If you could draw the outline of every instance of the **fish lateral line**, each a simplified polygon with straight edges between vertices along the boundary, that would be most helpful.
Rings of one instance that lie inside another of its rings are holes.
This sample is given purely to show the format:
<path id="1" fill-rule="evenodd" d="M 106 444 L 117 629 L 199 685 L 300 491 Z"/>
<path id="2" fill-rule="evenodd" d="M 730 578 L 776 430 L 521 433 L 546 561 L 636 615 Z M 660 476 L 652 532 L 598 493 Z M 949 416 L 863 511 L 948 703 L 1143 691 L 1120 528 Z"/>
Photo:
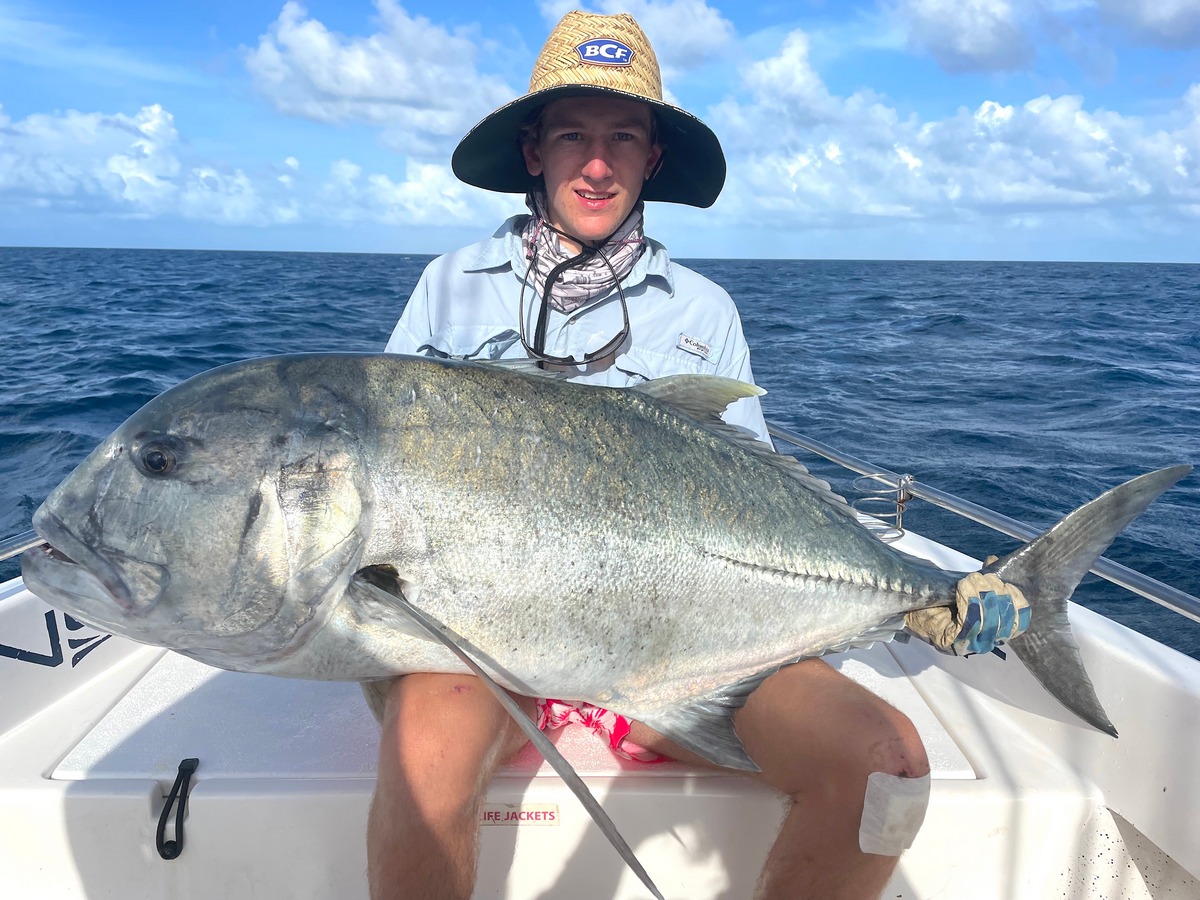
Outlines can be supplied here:
<path id="1" fill-rule="evenodd" d="M 793 580 L 835 585 L 843 585 L 847 587 L 871 589 L 895 593 L 908 593 L 903 587 L 868 580 L 858 581 L 841 576 L 810 572 L 801 572 L 753 562 L 717 552 L 701 549 L 701 553 L 706 557 L 730 564 L 734 567 Z M 930 605 L 945 605 L 946 600 L 931 601 Z"/>

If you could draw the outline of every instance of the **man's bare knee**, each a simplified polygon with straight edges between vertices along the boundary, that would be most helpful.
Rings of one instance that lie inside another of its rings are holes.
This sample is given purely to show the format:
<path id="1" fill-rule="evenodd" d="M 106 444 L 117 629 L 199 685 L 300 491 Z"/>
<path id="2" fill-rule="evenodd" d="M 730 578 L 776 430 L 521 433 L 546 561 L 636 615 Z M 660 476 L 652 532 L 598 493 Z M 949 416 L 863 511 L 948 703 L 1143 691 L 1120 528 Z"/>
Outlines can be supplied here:
<path id="1" fill-rule="evenodd" d="M 880 701 L 882 708 L 873 733 L 864 744 L 868 747 L 867 768 L 872 772 L 881 772 L 889 775 L 906 778 L 918 778 L 929 774 L 930 767 L 925 747 L 915 726 L 903 713 Z"/>
<path id="2" fill-rule="evenodd" d="M 930 768 L 925 748 L 915 727 L 907 716 L 881 702 L 883 707 L 874 737 L 875 741 L 867 760 L 867 773 L 859 833 L 859 847 L 865 853 L 883 856 L 899 856 L 912 845 L 925 817 L 931 789 Z"/>

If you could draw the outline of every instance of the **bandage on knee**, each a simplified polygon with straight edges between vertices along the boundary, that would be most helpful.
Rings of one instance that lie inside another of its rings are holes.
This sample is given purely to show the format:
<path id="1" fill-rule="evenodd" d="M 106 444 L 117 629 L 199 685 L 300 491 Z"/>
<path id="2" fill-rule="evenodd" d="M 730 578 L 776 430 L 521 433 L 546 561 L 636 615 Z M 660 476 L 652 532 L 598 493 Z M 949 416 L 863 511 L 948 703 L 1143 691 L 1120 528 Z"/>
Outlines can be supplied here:
<path id="1" fill-rule="evenodd" d="M 868 776 L 859 835 L 860 848 L 865 853 L 887 856 L 898 856 L 911 846 L 924 820 L 929 800 L 931 780 L 929 775 L 917 778 L 901 777 L 875 771 Z"/>

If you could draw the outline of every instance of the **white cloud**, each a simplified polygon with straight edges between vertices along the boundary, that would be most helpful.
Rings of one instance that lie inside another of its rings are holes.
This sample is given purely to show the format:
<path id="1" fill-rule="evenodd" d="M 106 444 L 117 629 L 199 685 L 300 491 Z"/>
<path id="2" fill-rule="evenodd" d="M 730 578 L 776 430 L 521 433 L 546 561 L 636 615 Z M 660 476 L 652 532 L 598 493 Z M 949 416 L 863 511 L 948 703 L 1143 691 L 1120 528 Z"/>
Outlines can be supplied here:
<path id="1" fill-rule="evenodd" d="M 907 27 L 910 45 L 929 54 L 947 71 L 954 73 L 1024 69 L 1032 60 L 1035 54 L 1016 11 L 1009 0 L 896 0 L 894 12 Z"/>
<path id="2" fill-rule="evenodd" d="M 5 136 L 0 153 L 0 191 L 77 201 L 95 198 L 121 200 L 146 210 L 153 210 L 175 189 L 171 180 L 179 168 L 171 148 L 178 137 L 170 114 L 157 105 L 144 107 L 134 116 L 69 111 L 61 114 L 35 114 L 17 122 L 4 117 L 0 124 Z"/>
<path id="3" fill-rule="evenodd" d="M 422 164 L 409 160 L 403 180 L 366 172 L 361 165 L 342 158 L 331 164 L 324 175 L 306 176 L 297 157 L 288 155 L 281 164 L 255 171 L 180 158 L 184 146 L 171 113 L 153 104 L 133 115 L 92 113 L 37 114 L 15 122 L 0 109 L 0 207 L 75 210 L 117 217 L 163 217 L 230 225 L 266 226 L 299 223 L 367 223 L 418 226 L 490 221 L 512 209 L 511 198 L 483 195 L 457 181 L 446 164 Z"/>
<path id="4" fill-rule="evenodd" d="M 837 108 L 822 79 L 810 63 L 808 38 L 802 31 L 794 31 L 785 39 L 777 56 L 752 63 L 743 71 L 743 84 L 755 98 L 760 107 L 773 108 L 790 123 L 815 122 L 837 114 Z"/>
<path id="5" fill-rule="evenodd" d="M 847 97 L 834 96 L 808 63 L 805 37 L 793 32 L 774 57 L 755 62 L 742 73 L 748 101 L 726 101 L 713 109 L 712 120 L 738 157 L 730 163 L 730 183 L 721 202 L 726 215 L 738 221 L 768 221 L 780 227 L 823 225 L 840 226 L 877 218 L 960 218 L 1105 208 L 1138 211 L 1139 215 L 1195 217 L 1194 206 L 1200 199 L 1200 85 L 1194 85 L 1162 126 L 1108 110 L 1088 109 L 1080 95 L 1040 96 L 1016 106 L 987 101 L 938 121 L 904 118 L 871 92 L 861 91 Z"/>
<path id="6" fill-rule="evenodd" d="M 290 2 L 245 60 L 257 87 L 280 111 L 325 123 L 364 122 L 400 153 L 394 169 L 348 147 L 336 161 L 320 156 L 321 143 L 269 148 L 261 165 L 201 157 L 170 111 L 158 103 L 119 113 L 65 111 L 10 119 L 0 107 L 0 206 L 257 226 L 284 224 L 490 227 L 521 204 L 519 198 L 473 190 L 455 180 L 448 167 L 451 146 L 479 116 L 520 93 L 477 74 L 474 61 L 485 45 L 407 14 L 392 0 L 380 0 L 378 25 L 369 37 L 349 37 L 334 33 Z M 764 224 L 782 232 L 823 227 L 842 229 L 885 222 L 973 224 L 1028 230 L 1084 213 L 1158 224 L 1200 221 L 1200 82 L 1152 120 L 1098 107 L 1075 90 L 1000 102 L 978 93 L 953 114 L 930 118 L 900 112 L 888 99 L 867 89 L 839 95 L 823 79 L 806 33 L 796 30 L 782 38 L 770 34 L 772 51 L 746 61 L 722 90 L 726 98 L 701 113 L 721 136 L 729 161 L 729 181 L 717 210 L 701 224 L 735 229 Z M 679 66 L 743 54 L 768 38 L 732 48 L 720 17 L 701 0 L 632 0 L 648 32 L 678 18 L 676 33 L 651 36 Z M 1011 0 L 1022 8 L 982 0 L 946 14 L 944 43 L 980 65 L 1001 65 L 1004 55 L 976 35 L 987 21 L 1015 24 L 1037 4 L 1071 15 L 1096 14 L 1079 0 Z M 911 23 L 932 22 L 939 0 L 904 0 Z M 466 113 L 456 103 L 475 103 Z"/>
<path id="7" fill-rule="evenodd" d="M 0 196 L 14 206 L 25 202 L 43 209 L 83 210 L 120 216 L 172 216 L 229 224 L 271 224 L 293 220 L 297 212 L 289 205 L 274 205 L 242 170 L 224 171 L 207 164 L 185 168 L 178 156 L 180 139 L 172 114 L 156 103 L 142 108 L 135 115 L 74 112 L 34 115 L 14 122 L 0 111 L 0 129 L 5 137 L 0 147 Z"/>
<path id="8" fill-rule="evenodd" d="M 331 31 L 294 0 L 288 1 L 257 46 L 245 53 L 245 63 L 257 90 L 282 112 L 328 123 L 364 122 L 385 128 L 385 141 L 395 149 L 421 156 L 446 156 L 463 133 L 484 115 L 514 97 L 517 93 L 502 83 L 475 70 L 476 44 L 420 17 L 411 17 L 393 0 L 377 0 L 381 30 L 366 37 L 344 36 Z"/>
<path id="9" fill-rule="evenodd" d="M 664 70 L 685 70 L 718 57 L 732 46 L 736 36 L 733 24 L 703 0 L 604 0 L 598 4 L 598 11 L 608 15 L 623 12 L 633 15 L 643 29 L 654 48 L 656 57 Z"/>
<path id="10" fill-rule="evenodd" d="M 257 46 L 245 52 L 245 63 L 256 89 L 280 112 L 326 123 L 365 123 L 378 127 L 381 143 L 398 153 L 425 161 L 444 161 L 465 132 L 487 114 L 523 94 L 524 84 L 515 89 L 498 77 L 479 71 L 474 62 L 485 46 L 466 33 L 454 33 L 423 18 L 409 15 L 395 0 L 376 0 L 380 28 L 366 37 L 334 33 L 296 1 L 288 0 Z M 733 25 L 702 0 L 632 0 L 632 4 L 606 0 L 596 10 L 608 14 L 619 11 L 632 12 L 651 38 L 667 83 L 675 73 L 719 56 L 735 40 Z M 578 4 L 544 3 L 540 7 L 551 24 Z"/>
<path id="11" fill-rule="evenodd" d="M 230 172 L 223 172 L 211 166 L 203 165 L 192 168 L 181 186 L 177 207 L 171 211 L 186 218 L 223 224 L 239 224 L 262 225 L 294 221 L 297 216 L 296 210 L 285 207 L 274 207 L 266 203 L 252 180 L 240 169 Z"/>
<path id="12" fill-rule="evenodd" d="M 1118 28 L 1118 43 L 1138 42 L 1168 49 L 1200 48 L 1200 0 L 882 0 L 891 17 L 907 33 L 909 46 L 932 57 L 949 73 L 1014 71 L 1030 67 L 1035 60 L 1035 44 L 1059 44 L 1089 70 L 1110 77 L 1116 61 L 1113 34 L 1102 31 L 1104 22 Z"/>
<path id="13" fill-rule="evenodd" d="M 413 225 L 441 225 L 487 221 L 499 214 L 496 201 L 483 198 L 454 177 L 447 165 L 408 163 L 403 181 L 396 181 L 387 175 L 365 173 L 361 166 L 348 160 L 338 160 L 331 165 L 329 176 L 321 187 L 315 201 L 322 217 L 345 224 L 355 222 Z"/>
<path id="14" fill-rule="evenodd" d="M 834 97 L 810 61 L 808 36 L 798 29 L 785 37 L 776 55 L 751 62 L 741 69 L 739 87 L 748 97 L 748 103 L 731 98 L 716 104 L 705 118 L 714 125 L 730 155 L 754 158 L 760 156 L 764 147 L 781 149 L 785 154 L 797 144 L 812 144 L 829 135 L 832 129 L 843 126 L 864 137 L 871 134 L 891 145 L 896 124 L 896 112 L 884 106 L 871 91 L 860 91 L 848 98 Z"/>
<path id="15" fill-rule="evenodd" d="M 1167 48 L 1183 48 L 1200 46 L 1200 0 L 1096 0 L 1096 4 L 1104 18 L 1130 29 L 1133 34 L 1144 42 Z"/>

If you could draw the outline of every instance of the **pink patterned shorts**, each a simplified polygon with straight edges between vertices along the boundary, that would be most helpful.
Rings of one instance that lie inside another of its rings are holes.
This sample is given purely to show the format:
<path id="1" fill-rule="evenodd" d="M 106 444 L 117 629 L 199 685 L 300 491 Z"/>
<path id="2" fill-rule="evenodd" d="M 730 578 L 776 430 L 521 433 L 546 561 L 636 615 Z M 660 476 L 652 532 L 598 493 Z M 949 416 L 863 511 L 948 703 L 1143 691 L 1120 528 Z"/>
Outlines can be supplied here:
<path id="1" fill-rule="evenodd" d="M 555 699 L 537 699 L 537 725 L 540 730 L 557 729 L 571 723 L 583 725 L 607 741 L 612 751 L 623 758 L 644 763 L 657 763 L 671 761 L 670 757 L 664 756 L 628 740 L 631 729 L 630 720 L 619 714 L 581 701 L 571 702 Z"/>

